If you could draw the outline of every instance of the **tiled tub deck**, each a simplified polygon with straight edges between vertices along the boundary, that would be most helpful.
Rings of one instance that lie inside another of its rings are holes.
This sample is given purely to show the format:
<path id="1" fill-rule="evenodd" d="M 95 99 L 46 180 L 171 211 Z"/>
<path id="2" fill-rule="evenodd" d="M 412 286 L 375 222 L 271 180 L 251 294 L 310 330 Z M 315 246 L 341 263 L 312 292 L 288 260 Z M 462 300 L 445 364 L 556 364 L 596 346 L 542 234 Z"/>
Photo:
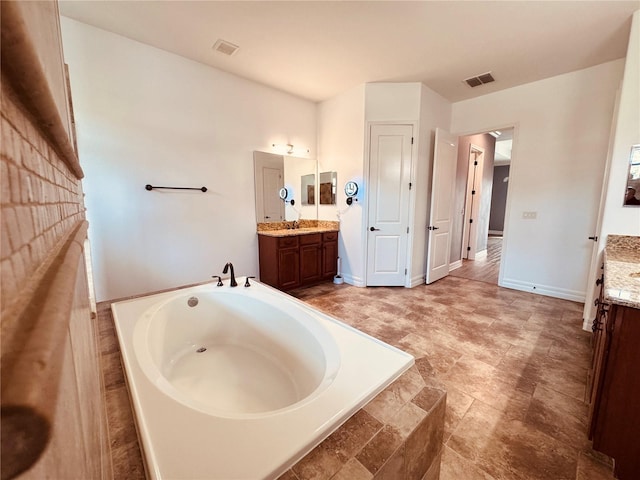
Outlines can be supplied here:
<path id="1" fill-rule="evenodd" d="M 443 441 L 446 401 L 445 391 L 427 386 L 417 367 L 413 366 L 288 471 L 279 478 L 283 480 L 329 479 L 356 480 L 381 479 L 438 480 Z M 120 352 L 113 324 L 109 302 L 98 304 L 100 337 L 114 472 L 115 478 L 144 479 L 144 470 L 123 373 L 120 361 Z"/>

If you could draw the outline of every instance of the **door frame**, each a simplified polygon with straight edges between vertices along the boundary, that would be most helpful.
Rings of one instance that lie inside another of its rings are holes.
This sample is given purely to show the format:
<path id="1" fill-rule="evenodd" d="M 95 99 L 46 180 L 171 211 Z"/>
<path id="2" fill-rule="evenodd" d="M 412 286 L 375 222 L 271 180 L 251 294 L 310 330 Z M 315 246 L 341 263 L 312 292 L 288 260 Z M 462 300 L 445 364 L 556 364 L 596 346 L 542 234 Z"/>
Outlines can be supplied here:
<path id="1" fill-rule="evenodd" d="M 484 171 L 485 159 L 485 149 L 472 143 L 471 142 L 467 160 L 467 184 L 465 196 L 465 212 L 463 218 L 463 233 L 461 251 L 461 259 L 475 260 L 477 251 L 477 220 L 474 225 L 469 223 L 473 212 L 471 207 L 472 201 L 476 207 L 479 205 L 482 194 L 482 180 Z M 474 177 L 472 177 L 471 170 L 473 166 L 471 156 L 474 151 L 481 153 L 473 158 L 475 163 L 480 156 L 482 159 L 479 170 L 480 174 L 480 183 L 477 191 L 477 195 L 472 194 Z M 471 245 L 472 233 L 476 244 L 468 252 L 467 256 L 465 256 L 466 248 Z M 466 246 L 464 240 L 467 239 Z"/>
<path id="2" fill-rule="evenodd" d="M 497 125 L 491 125 L 481 128 L 476 128 L 470 131 L 456 132 L 451 133 L 459 137 L 464 136 L 468 136 L 491 132 L 496 130 L 500 131 L 508 129 L 513 129 L 512 149 L 509 178 L 510 186 L 507 190 L 503 236 L 503 240 L 499 271 L 498 286 L 503 286 L 504 277 L 507 265 L 509 244 L 510 220 L 513 201 L 513 189 L 511 186 L 515 180 L 517 185 L 519 177 L 518 158 L 518 154 L 520 122 L 507 122 Z"/>
<path id="3" fill-rule="evenodd" d="M 614 141 L 620 103 L 621 88 L 618 88 L 614 104 L 614 110 L 611 123 L 607 153 L 607 157 L 603 174 L 603 178 L 597 217 L 594 234 L 597 238 L 592 247 L 591 261 L 588 274 L 585 298 L 585 305 L 583 311 L 583 330 L 587 331 L 591 331 L 593 319 L 598 312 L 593 300 L 598 297 L 597 291 L 596 280 L 599 275 L 602 262 L 601 254 L 605 248 L 606 240 L 606 232 L 603 236 L 602 226 L 607 193 L 607 188 L 610 176 L 611 164 L 611 158 L 613 154 Z"/>
<path id="4" fill-rule="evenodd" d="M 354 277 L 354 284 L 357 286 L 366 286 L 368 270 L 368 236 L 367 232 L 369 221 L 369 185 L 371 185 L 370 170 L 370 155 L 371 127 L 374 125 L 406 125 L 412 127 L 414 141 L 411 150 L 410 182 L 415 186 L 415 182 L 417 163 L 417 156 L 419 141 L 419 122 L 413 120 L 403 121 L 397 120 L 385 121 L 380 120 L 376 121 L 365 121 L 366 132 L 365 137 L 364 153 L 363 176 L 365 185 L 362 206 L 362 213 L 361 234 L 363 249 L 362 255 L 363 277 L 358 284 Z M 408 190 L 409 196 L 409 202 L 408 223 L 410 230 L 407 241 L 407 249 L 405 261 L 405 267 L 407 270 L 404 287 L 409 288 L 411 287 L 413 249 L 413 228 L 415 224 L 415 188 Z"/>

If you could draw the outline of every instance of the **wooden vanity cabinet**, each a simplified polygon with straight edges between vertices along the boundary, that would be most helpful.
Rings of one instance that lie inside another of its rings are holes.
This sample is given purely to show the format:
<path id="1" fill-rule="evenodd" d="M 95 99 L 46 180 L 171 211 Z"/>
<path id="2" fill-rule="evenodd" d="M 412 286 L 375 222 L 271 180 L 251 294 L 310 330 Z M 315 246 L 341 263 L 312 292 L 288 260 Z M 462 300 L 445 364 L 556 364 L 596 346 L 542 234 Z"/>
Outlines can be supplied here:
<path id="1" fill-rule="evenodd" d="M 598 314 L 594 326 L 593 384 L 591 394 L 589 438 L 593 440 L 593 448 L 610 456 L 615 459 L 615 476 L 621 480 L 637 479 L 640 471 L 640 443 L 638 439 L 640 432 L 640 376 L 640 310 L 625 306 L 605 303 L 599 305 Z"/>
<path id="2" fill-rule="evenodd" d="M 328 279 L 332 279 L 337 269 L 337 246 L 338 232 L 327 232 L 276 237 L 265 235 L 259 235 L 259 264 L 261 281 L 281 290 L 288 290 L 302 286 L 311 285 Z"/>

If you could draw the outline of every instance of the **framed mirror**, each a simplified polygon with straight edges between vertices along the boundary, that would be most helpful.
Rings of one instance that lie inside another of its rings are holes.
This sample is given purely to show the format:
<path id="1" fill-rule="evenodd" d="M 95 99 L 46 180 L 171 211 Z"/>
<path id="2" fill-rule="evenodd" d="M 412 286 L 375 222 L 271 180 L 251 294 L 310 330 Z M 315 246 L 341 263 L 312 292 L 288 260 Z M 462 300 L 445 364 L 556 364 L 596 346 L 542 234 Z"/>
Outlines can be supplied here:
<path id="1" fill-rule="evenodd" d="M 315 196 L 316 187 L 315 183 L 316 175 L 314 174 L 309 174 L 301 176 L 301 205 L 315 205 L 316 201 L 316 194 Z"/>
<path id="2" fill-rule="evenodd" d="M 623 206 L 628 207 L 640 207 L 640 144 L 632 146 L 630 156 L 628 172 L 624 195 Z"/>
<path id="3" fill-rule="evenodd" d="M 337 172 L 323 172 L 319 174 L 319 205 L 336 205 L 337 181 Z"/>
<path id="4" fill-rule="evenodd" d="M 257 223 L 287 221 L 298 221 L 302 219 L 317 220 L 317 199 L 315 203 L 302 204 L 302 191 L 301 178 L 310 175 L 312 176 L 314 185 L 317 177 L 317 163 L 315 159 L 296 157 L 259 151 L 254 151 L 254 182 L 256 219 Z M 287 194 L 286 203 L 280 198 L 279 193 L 282 188 L 286 188 Z"/>

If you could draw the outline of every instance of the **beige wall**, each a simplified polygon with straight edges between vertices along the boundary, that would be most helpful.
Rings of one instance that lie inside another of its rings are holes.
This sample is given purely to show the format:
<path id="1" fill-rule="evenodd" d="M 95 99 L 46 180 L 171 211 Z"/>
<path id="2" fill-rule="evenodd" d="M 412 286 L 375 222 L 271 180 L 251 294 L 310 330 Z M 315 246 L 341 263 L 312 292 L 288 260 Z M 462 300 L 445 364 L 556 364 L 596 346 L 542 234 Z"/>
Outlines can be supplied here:
<path id="1" fill-rule="evenodd" d="M 594 283 L 600 277 L 603 251 L 609 234 L 640 236 L 640 208 L 622 206 L 622 199 L 627 183 L 630 151 L 632 146 L 640 143 L 640 70 L 640 9 L 633 14 L 627 54 L 624 65 L 623 76 L 618 88 L 617 106 L 612 120 L 610 141 L 599 212 L 600 218 L 598 223 L 599 231 L 593 231 L 600 237 L 592 253 L 585 304 L 583 329 L 589 330 L 596 313 L 594 302 L 601 288 Z"/>
<path id="2" fill-rule="evenodd" d="M 455 103 L 452 108 L 452 131 L 461 134 L 489 131 L 514 126 L 513 151 L 501 267 L 501 286 L 577 301 L 584 301 L 593 242 L 587 238 L 594 234 L 616 91 L 622 75 L 623 61 L 618 60 Z M 536 212 L 536 219 L 523 218 L 523 212 Z"/>

